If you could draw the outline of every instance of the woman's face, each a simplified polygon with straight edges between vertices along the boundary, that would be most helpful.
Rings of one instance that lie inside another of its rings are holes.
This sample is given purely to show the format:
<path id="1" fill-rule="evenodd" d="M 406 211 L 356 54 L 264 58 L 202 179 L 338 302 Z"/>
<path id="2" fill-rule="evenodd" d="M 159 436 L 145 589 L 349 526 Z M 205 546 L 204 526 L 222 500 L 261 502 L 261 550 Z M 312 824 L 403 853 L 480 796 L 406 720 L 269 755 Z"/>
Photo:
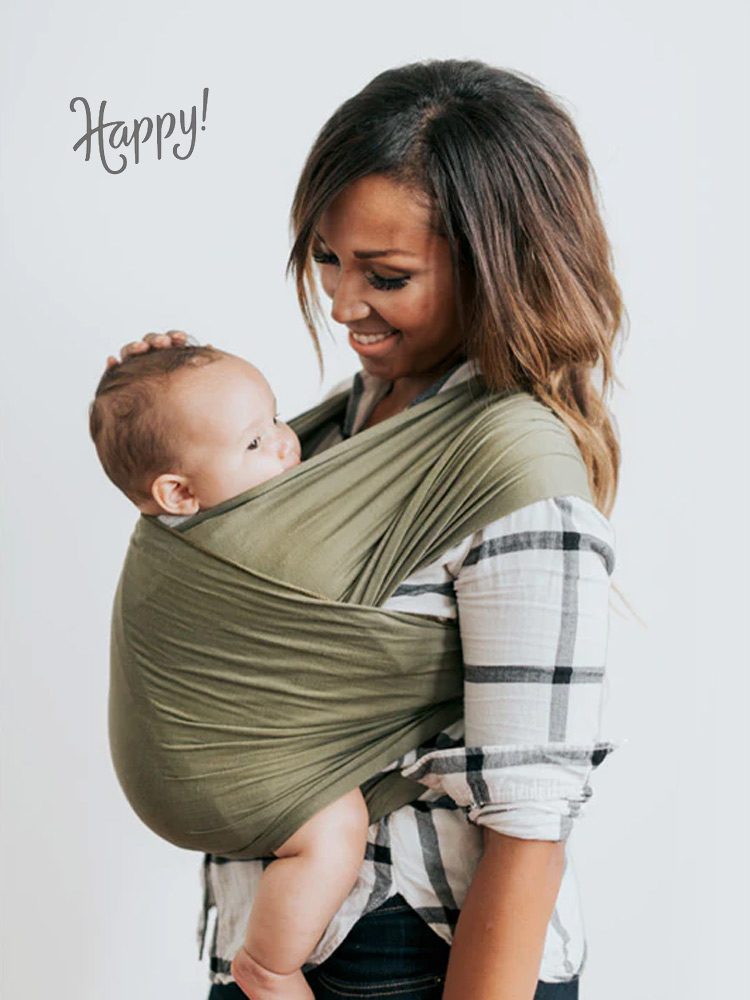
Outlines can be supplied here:
<path id="1" fill-rule="evenodd" d="M 387 380 L 418 377 L 446 370 L 461 357 L 462 339 L 460 335 L 451 261 L 447 240 L 434 232 L 430 225 L 431 213 L 426 203 L 412 189 L 380 175 L 368 175 L 347 187 L 320 217 L 312 252 L 320 267 L 322 286 L 332 300 L 331 317 L 348 328 L 350 346 L 357 352 L 366 371 Z"/>

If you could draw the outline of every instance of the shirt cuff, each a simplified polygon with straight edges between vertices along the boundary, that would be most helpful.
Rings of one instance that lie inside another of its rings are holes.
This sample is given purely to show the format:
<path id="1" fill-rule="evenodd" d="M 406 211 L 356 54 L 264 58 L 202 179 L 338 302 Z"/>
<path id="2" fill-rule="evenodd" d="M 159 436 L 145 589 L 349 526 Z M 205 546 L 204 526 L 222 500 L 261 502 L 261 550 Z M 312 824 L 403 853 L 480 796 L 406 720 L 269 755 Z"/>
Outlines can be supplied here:
<path id="1" fill-rule="evenodd" d="M 611 742 L 597 742 L 586 745 L 571 745 L 554 743 L 464 747 L 431 751 L 400 771 L 404 776 L 420 782 L 449 796 L 466 811 L 471 822 L 520 839 L 566 840 L 584 804 L 592 795 L 589 779 L 593 771 L 618 745 Z"/>

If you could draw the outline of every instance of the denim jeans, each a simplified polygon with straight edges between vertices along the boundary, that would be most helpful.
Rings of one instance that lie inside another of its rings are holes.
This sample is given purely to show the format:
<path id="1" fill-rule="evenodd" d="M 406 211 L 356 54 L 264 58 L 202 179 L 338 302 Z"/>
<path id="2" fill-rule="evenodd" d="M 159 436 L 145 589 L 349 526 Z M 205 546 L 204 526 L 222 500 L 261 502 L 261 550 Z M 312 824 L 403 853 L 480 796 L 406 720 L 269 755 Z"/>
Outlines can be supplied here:
<path id="1" fill-rule="evenodd" d="M 327 960 L 307 973 L 307 978 L 317 1000 L 440 1000 L 450 949 L 428 926 L 400 895 L 396 895 L 358 921 L 343 942 Z M 533 1000 L 578 1000 L 578 979 L 563 983 L 539 983 Z M 242 1000 L 245 994 L 234 984 L 223 986 L 213 985 L 208 1000 Z"/>

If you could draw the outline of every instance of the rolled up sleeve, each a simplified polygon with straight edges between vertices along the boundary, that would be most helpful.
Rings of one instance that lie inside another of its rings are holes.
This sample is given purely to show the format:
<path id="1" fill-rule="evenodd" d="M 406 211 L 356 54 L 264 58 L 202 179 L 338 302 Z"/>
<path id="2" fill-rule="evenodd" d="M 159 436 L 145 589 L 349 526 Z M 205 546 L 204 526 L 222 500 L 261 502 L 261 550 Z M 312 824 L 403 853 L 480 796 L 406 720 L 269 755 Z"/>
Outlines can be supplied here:
<path id="1" fill-rule="evenodd" d="M 608 521 L 592 504 L 577 497 L 558 497 L 533 503 L 497 521 L 473 537 L 454 578 L 464 660 L 465 746 L 429 751 L 401 772 L 447 795 L 466 810 L 471 822 L 522 839 L 566 840 L 591 792 L 589 780 L 593 771 L 616 746 L 600 739 L 601 703 L 607 644 L 610 578 L 614 565 L 613 533 Z"/>

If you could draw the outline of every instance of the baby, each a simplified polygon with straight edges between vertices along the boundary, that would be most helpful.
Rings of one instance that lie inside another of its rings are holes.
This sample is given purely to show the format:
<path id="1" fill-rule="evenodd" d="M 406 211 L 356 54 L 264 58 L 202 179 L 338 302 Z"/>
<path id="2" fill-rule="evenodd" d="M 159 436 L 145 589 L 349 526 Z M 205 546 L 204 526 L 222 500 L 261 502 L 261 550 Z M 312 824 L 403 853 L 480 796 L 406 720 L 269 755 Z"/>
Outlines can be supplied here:
<path id="1" fill-rule="evenodd" d="M 156 349 L 111 365 L 100 380 L 90 411 L 90 432 L 106 474 L 147 515 L 158 515 L 169 524 L 214 506 L 285 472 L 301 462 L 300 445 L 295 433 L 278 418 L 275 396 L 262 374 L 247 361 L 208 346 Z M 235 981 L 252 1000 L 310 1000 L 314 997 L 300 969 L 353 886 L 364 857 L 369 815 L 359 788 L 318 812 L 273 853 L 278 859 L 264 870 L 249 919 L 244 944 L 230 967 Z"/>

